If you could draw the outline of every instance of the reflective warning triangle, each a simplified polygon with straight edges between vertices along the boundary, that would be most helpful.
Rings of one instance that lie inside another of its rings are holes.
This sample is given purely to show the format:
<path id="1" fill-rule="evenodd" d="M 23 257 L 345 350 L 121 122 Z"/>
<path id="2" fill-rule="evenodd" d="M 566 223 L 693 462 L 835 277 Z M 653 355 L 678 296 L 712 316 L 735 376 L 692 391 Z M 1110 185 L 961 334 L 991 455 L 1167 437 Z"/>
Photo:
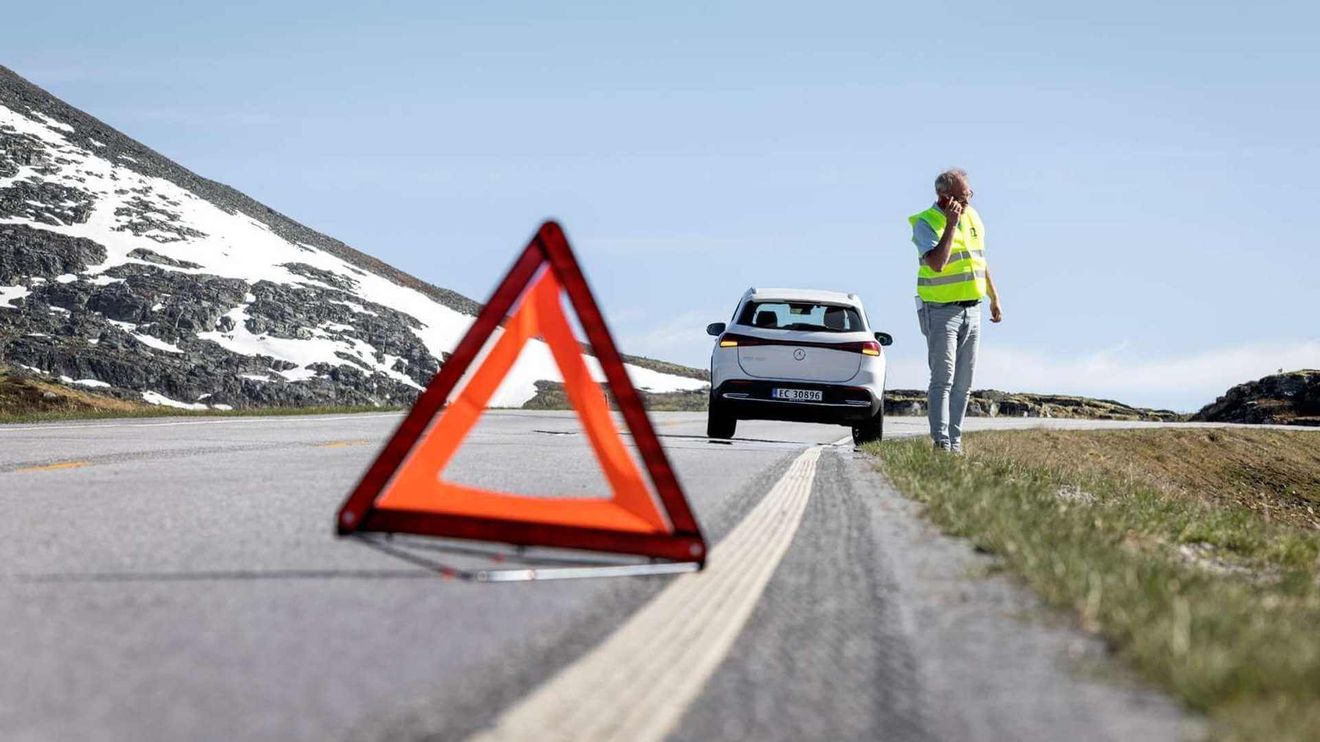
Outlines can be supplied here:
<path id="1" fill-rule="evenodd" d="M 622 553 L 704 563 L 707 546 L 563 231 L 555 222 L 544 223 L 339 511 L 337 525 L 340 535 L 364 532 L 393 532 Z M 527 343 L 538 335 L 546 342 L 560 370 L 568 399 L 578 417 L 612 492 L 599 498 L 526 496 L 485 490 L 444 481 L 443 473 Z M 601 388 L 591 376 L 560 299 L 566 294 L 612 391 L 648 476 L 644 478 L 618 431 Z M 445 404 L 503 321 L 504 329 L 457 395 Z"/>

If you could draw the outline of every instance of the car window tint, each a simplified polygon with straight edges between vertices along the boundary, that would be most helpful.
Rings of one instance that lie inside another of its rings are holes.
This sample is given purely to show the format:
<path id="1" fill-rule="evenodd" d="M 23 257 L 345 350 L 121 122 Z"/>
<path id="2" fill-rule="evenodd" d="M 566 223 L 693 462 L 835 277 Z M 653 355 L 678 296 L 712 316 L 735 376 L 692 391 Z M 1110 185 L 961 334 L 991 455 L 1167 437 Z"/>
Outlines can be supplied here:
<path id="1" fill-rule="evenodd" d="M 749 302 L 744 306 L 737 323 L 768 329 L 780 329 L 804 331 L 853 332 L 865 330 L 860 315 L 854 307 L 807 302 L 764 301 L 760 302 Z"/>

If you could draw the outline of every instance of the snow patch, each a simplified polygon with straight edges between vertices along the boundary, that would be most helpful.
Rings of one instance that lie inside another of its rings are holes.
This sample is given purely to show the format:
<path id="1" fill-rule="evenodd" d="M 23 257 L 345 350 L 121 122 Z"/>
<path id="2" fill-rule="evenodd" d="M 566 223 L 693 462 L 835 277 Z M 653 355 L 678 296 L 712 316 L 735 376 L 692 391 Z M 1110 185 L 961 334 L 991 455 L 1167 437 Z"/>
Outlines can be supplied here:
<path id="1" fill-rule="evenodd" d="M 29 108 L 28 115 L 38 119 L 43 122 L 49 127 L 71 133 L 75 132 L 74 127 L 57 120 L 39 111 Z"/>
<path id="2" fill-rule="evenodd" d="M 229 351 L 245 355 L 262 355 L 296 364 L 296 368 L 276 372 L 289 381 L 304 381 L 317 377 L 317 372 L 306 367 L 320 363 L 339 365 L 350 364 L 337 354 L 345 354 L 359 359 L 362 366 L 419 390 L 423 388 L 409 377 L 393 369 L 388 356 L 384 361 L 376 360 L 377 352 L 373 345 L 352 337 L 331 337 L 324 325 L 314 330 L 314 337 L 305 339 L 283 338 L 254 334 L 247 327 L 247 309 L 251 304 L 242 304 L 226 313 L 233 326 L 230 332 L 214 331 L 198 333 L 198 338 L 212 341 Z"/>
<path id="3" fill-rule="evenodd" d="M 148 334 L 138 332 L 138 325 L 131 322 L 107 319 L 107 322 L 123 330 L 143 345 L 160 350 L 173 353 L 184 353 L 182 349 L 175 345 Z"/>
<path id="4" fill-rule="evenodd" d="M 291 382 L 306 381 L 317 378 L 318 374 L 313 370 L 305 368 L 296 368 L 277 372 L 287 380 Z"/>
<path id="5" fill-rule="evenodd" d="M 155 349 L 173 353 L 184 353 L 182 349 L 175 345 L 150 335 L 136 333 L 132 333 L 134 338 L 139 342 L 147 346 Z"/>
<path id="6" fill-rule="evenodd" d="M 347 307 L 356 313 L 371 316 L 380 316 L 376 313 L 369 310 L 360 304 L 347 301 L 332 300 L 332 303 L 339 304 Z"/>
<path id="7" fill-rule="evenodd" d="M 207 405 L 198 403 L 187 403 L 174 400 L 156 392 L 152 391 L 142 392 L 142 397 L 144 401 L 150 404 L 175 408 L 179 409 L 198 410 L 203 410 L 207 409 Z"/>
<path id="8" fill-rule="evenodd" d="M 83 379 L 73 380 L 72 383 L 81 386 L 95 388 L 102 388 L 111 387 L 112 385 L 106 382 L 100 380 L 87 378 L 89 379 Z"/>
<path id="9" fill-rule="evenodd" d="M 0 308 L 12 309 L 17 307 L 16 302 L 31 294 L 29 289 L 25 286 L 18 285 L 16 286 L 0 286 Z"/>

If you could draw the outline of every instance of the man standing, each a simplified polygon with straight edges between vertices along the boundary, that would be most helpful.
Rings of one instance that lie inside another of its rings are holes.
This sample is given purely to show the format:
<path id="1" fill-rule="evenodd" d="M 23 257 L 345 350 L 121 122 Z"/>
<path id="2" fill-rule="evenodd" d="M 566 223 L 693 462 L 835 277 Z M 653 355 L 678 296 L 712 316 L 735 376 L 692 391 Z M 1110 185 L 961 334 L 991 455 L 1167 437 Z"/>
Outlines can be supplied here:
<path id="1" fill-rule="evenodd" d="M 940 174 L 935 181 L 937 202 L 926 210 L 909 218 L 919 255 L 919 268 L 917 282 L 919 323 L 928 343 L 928 360 L 931 376 L 928 392 L 928 412 L 931 437 L 937 449 L 962 453 L 962 422 L 970 393 L 979 341 L 981 299 L 989 295 L 992 322 L 1000 323 L 1003 314 L 984 254 L 984 227 L 979 216 L 969 203 L 973 193 L 964 170 L 954 169 Z"/>

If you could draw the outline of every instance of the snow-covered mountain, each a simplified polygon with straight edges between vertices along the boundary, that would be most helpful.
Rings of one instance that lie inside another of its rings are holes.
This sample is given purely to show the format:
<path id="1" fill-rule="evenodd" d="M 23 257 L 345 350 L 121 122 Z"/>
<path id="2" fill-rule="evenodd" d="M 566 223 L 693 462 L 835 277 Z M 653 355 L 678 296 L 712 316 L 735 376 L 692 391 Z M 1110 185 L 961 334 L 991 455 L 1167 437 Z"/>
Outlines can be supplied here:
<path id="1" fill-rule="evenodd" d="M 480 308 L 473 300 L 421 281 L 300 224 L 226 186 L 203 179 L 0 67 L 0 362 L 166 405 L 232 407 L 263 405 L 407 403 L 430 380 Z M 536 382 L 561 378 L 546 345 L 533 341 L 495 398 L 496 406 L 520 406 L 537 394 Z M 707 383 L 689 370 L 639 360 L 627 369 L 637 387 L 657 393 L 699 389 Z"/>

